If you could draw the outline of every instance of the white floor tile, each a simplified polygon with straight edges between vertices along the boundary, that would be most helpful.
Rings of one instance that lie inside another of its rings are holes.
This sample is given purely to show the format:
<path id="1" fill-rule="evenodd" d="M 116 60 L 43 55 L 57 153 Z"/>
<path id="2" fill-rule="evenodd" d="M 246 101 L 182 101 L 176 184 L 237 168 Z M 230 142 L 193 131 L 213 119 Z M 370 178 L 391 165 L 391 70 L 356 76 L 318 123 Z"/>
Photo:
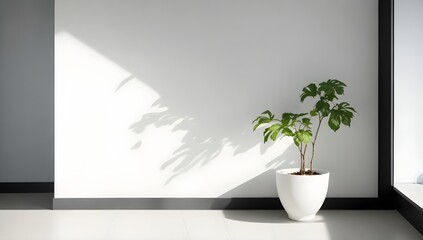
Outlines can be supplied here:
<path id="1" fill-rule="evenodd" d="M 129 210 L 125 211 L 117 211 L 110 231 L 109 240 L 136 240 L 140 239 L 157 240 L 170 240 L 189 239 L 185 224 L 183 220 L 181 211 L 159 210 Z"/>
<path id="2" fill-rule="evenodd" d="M 222 211 L 214 210 L 188 210 L 182 212 L 184 221 L 186 225 L 189 237 L 189 239 L 194 240 L 231 240 L 225 223 L 224 215 Z"/>
<path id="3" fill-rule="evenodd" d="M 111 227 L 114 211 L 103 211 L 81 210 L 54 210 L 52 215 L 51 224 L 51 240 L 104 240 L 108 238 L 109 230 Z"/>
<path id="4" fill-rule="evenodd" d="M 290 221 L 282 223 L 277 223 L 273 226 L 274 234 L 274 239 L 279 240 L 285 239 L 294 240 L 307 240 L 311 239 L 316 240 L 328 240 L 336 238 L 331 238 L 328 232 L 326 224 L 322 216 L 319 213 L 314 220 L 307 222 L 300 222 Z"/>
<path id="5" fill-rule="evenodd" d="M 50 210 L 0 210 L 0 240 L 42 240 L 51 239 L 52 227 L 54 221 L 52 211 Z"/>
<path id="6" fill-rule="evenodd" d="M 267 221 L 262 216 L 266 215 L 266 211 L 252 211 L 235 210 L 231 211 L 225 211 L 225 221 L 231 240 L 261 240 L 274 239 L 273 230 L 272 228 L 274 219 Z M 255 216 L 258 216 L 255 221 Z M 281 216 L 282 219 L 282 213 Z"/>

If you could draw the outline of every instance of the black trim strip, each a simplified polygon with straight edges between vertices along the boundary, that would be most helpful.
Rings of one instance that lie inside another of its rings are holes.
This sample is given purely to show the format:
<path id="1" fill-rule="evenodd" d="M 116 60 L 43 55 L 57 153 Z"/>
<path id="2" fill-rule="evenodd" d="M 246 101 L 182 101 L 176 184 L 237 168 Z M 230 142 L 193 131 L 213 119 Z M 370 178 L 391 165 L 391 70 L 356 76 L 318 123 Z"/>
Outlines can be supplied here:
<path id="1" fill-rule="evenodd" d="M 391 210 L 394 208 L 384 202 L 379 198 L 327 198 L 324 203 L 322 207 L 322 209 L 327 210 Z"/>
<path id="2" fill-rule="evenodd" d="M 393 73 L 393 60 L 392 56 L 393 52 L 393 0 L 379 0 L 379 28 L 378 32 L 379 38 L 379 52 L 378 57 L 379 61 L 378 70 L 378 122 L 378 152 L 379 156 L 378 169 L 378 197 L 384 208 L 394 208 L 393 200 L 392 179 L 392 159 L 393 139 L 391 133 L 393 132 L 392 117 L 392 95 Z"/>
<path id="3" fill-rule="evenodd" d="M 415 228 L 423 235 L 423 209 L 416 204 L 402 193 L 399 191 L 395 189 L 394 194 L 396 208 L 401 215 Z"/>
<path id="4" fill-rule="evenodd" d="M 3 182 L 1 183 L 0 184 L 0 193 L 53 193 L 54 191 L 54 183 L 52 182 Z"/>

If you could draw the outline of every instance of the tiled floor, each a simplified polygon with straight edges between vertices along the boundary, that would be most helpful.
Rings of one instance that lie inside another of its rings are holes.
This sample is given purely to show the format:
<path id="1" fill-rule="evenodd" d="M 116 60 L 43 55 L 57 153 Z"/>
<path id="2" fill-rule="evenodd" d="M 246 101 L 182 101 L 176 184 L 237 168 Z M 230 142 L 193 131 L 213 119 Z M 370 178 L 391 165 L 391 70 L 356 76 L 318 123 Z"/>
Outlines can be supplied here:
<path id="1" fill-rule="evenodd" d="M 289 221 L 284 211 L 268 210 L 259 211 L 237 210 L 224 211 L 218 210 L 48 210 L 42 203 L 42 198 L 35 199 L 30 197 L 10 204 L 11 195 L 0 194 L 0 239 L 9 240 L 21 239 L 25 240 L 38 239 L 46 240 L 50 239 L 59 240 L 65 239 L 74 240 L 84 239 L 91 240 L 99 239 L 103 240 L 156 239 L 190 239 L 194 240 L 207 239 L 213 240 L 226 239 L 238 239 L 242 240 L 255 239 L 285 239 L 294 240 L 299 239 L 364 240 L 415 240 L 423 238 L 397 211 L 337 211 L 333 210 L 321 211 L 314 221 L 302 223 Z"/>

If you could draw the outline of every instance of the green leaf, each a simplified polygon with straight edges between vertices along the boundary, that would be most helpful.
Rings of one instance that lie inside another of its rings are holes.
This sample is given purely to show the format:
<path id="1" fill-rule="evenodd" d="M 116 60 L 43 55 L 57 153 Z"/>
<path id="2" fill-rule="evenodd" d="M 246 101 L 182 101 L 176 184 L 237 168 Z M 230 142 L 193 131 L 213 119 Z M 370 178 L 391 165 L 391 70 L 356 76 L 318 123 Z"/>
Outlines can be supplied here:
<path id="1" fill-rule="evenodd" d="M 272 121 L 274 117 L 274 116 L 275 115 L 268 110 L 265 111 L 261 113 L 263 115 L 268 114 L 269 117 Z"/>
<path id="2" fill-rule="evenodd" d="M 324 118 L 325 117 L 328 116 L 330 112 L 330 107 L 329 103 L 323 100 L 319 100 L 316 104 L 315 109 L 316 107 L 316 110 L 320 112 Z"/>
<path id="3" fill-rule="evenodd" d="M 319 92 L 323 92 L 325 93 L 324 98 L 328 100 L 329 101 L 333 101 L 334 99 L 338 99 L 337 94 L 339 95 L 343 95 L 344 93 L 344 87 L 346 87 L 346 85 L 342 82 L 338 80 L 334 79 L 330 79 L 325 82 L 320 83 L 319 86 L 318 90 Z"/>
<path id="4" fill-rule="evenodd" d="M 311 85 L 310 83 L 307 87 L 303 88 L 303 92 L 300 96 L 300 101 L 302 102 L 308 97 L 313 97 L 317 96 L 318 92 L 317 90 L 317 86 L 313 83 Z"/>
<path id="5" fill-rule="evenodd" d="M 279 132 L 278 131 L 274 131 L 271 135 L 270 138 L 274 141 L 275 141 L 277 137 Z"/>
<path id="6" fill-rule="evenodd" d="M 270 132 L 264 136 L 264 143 L 266 143 L 267 142 L 270 135 Z"/>
<path id="7" fill-rule="evenodd" d="M 302 118 L 302 123 L 307 126 L 309 126 L 311 123 L 311 119 L 309 118 Z"/>
<path id="8" fill-rule="evenodd" d="M 268 129 L 269 132 L 271 132 L 270 138 L 274 141 L 275 141 L 279 133 L 282 128 L 282 125 L 278 124 L 275 124 L 271 126 Z"/>
<path id="9" fill-rule="evenodd" d="M 312 137 L 312 133 L 311 130 L 306 130 L 306 132 L 305 130 L 303 134 L 304 136 L 304 141 L 307 145 L 308 144 Z"/>
<path id="10" fill-rule="evenodd" d="M 334 79 L 330 79 L 332 80 L 329 80 L 332 85 L 333 85 L 335 92 L 339 95 L 343 95 L 344 93 L 344 87 L 346 87 L 346 85 L 342 82 L 338 80 Z"/>
<path id="11" fill-rule="evenodd" d="M 296 135 L 293 137 L 294 142 L 296 146 L 299 146 L 301 142 Z"/>
<path id="12" fill-rule="evenodd" d="M 351 107 L 349 103 L 343 102 L 337 105 L 337 111 L 340 116 L 342 124 L 347 125 L 345 126 L 350 126 L 351 122 L 351 118 L 352 119 L 354 115 L 355 109 Z"/>
<path id="13" fill-rule="evenodd" d="M 292 130 L 290 128 L 286 127 L 284 129 L 283 127 L 282 133 L 287 136 L 291 136 L 290 137 L 294 136 L 294 134 Z"/>
<path id="14" fill-rule="evenodd" d="M 271 119 L 264 117 L 263 117 L 259 119 L 260 120 L 256 122 L 258 123 L 253 127 L 253 131 L 255 131 L 260 125 L 268 123 L 272 121 Z"/>
<path id="15" fill-rule="evenodd" d="M 339 109 L 343 109 L 353 111 L 351 112 L 356 112 L 356 110 L 352 107 L 351 107 L 349 103 L 345 102 L 342 102 L 338 104 L 339 108 Z"/>
<path id="16" fill-rule="evenodd" d="M 324 104 L 325 104 L 325 101 L 324 100 L 320 100 L 316 103 L 315 107 L 317 111 L 321 112 L 322 109 Z"/>
<path id="17" fill-rule="evenodd" d="M 252 122 L 253 124 L 256 123 L 253 128 L 253 131 L 255 131 L 260 125 L 269 123 L 269 122 L 273 121 L 275 115 L 268 110 L 266 110 Z M 266 115 L 267 113 L 267 117 Z"/>
<path id="18" fill-rule="evenodd" d="M 291 120 L 291 116 L 294 114 L 290 113 L 284 113 L 282 114 L 282 118 L 281 122 L 283 126 L 287 126 Z"/>
<path id="19" fill-rule="evenodd" d="M 258 121 L 258 120 L 262 118 L 262 116 L 258 116 L 255 120 L 253 120 L 252 124 L 253 124 Z"/>
<path id="20" fill-rule="evenodd" d="M 319 92 L 323 92 L 327 95 L 329 95 L 334 94 L 335 90 L 334 92 L 333 86 L 332 86 L 329 81 L 331 80 L 326 81 L 328 82 L 323 82 L 319 84 L 318 92 L 319 90 Z"/>
<path id="21" fill-rule="evenodd" d="M 313 116 L 317 116 L 317 114 L 318 114 L 316 110 L 312 110 L 311 112 L 310 110 L 310 115 Z"/>
<path id="22" fill-rule="evenodd" d="M 297 137 L 300 142 L 303 142 L 307 144 L 311 139 L 312 135 L 311 131 L 309 129 L 308 131 L 304 130 L 299 130 L 295 133 L 295 137 Z"/>
<path id="23" fill-rule="evenodd" d="M 266 128 L 263 133 L 264 137 L 264 143 L 266 143 L 268 141 L 269 137 L 274 141 L 275 141 L 279 133 L 282 128 L 282 125 L 280 124 L 274 124 L 269 127 Z"/>
<path id="24" fill-rule="evenodd" d="M 330 113 L 330 107 L 329 103 L 325 103 L 324 106 L 321 111 L 323 117 L 327 117 Z"/>
<path id="25" fill-rule="evenodd" d="M 328 124 L 331 129 L 335 132 L 340 128 L 340 125 L 341 121 L 339 113 L 338 114 L 337 110 L 332 110 L 330 115 L 329 117 Z"/>
<path id="26" fill-rule="evenodd" d="M 341 120 L 343 124 L 350 127 L 351 122 L 351 118 L 344 115 L 341 115 Z"/>
<path id="27" fill-rule="evenodd" d="M 271 131 L 268 131 L 269 128 L 266 128 L 263 133 L 264 135 L 264 143 L 266 143 L 267 142 L 270 135 L 271 135 Z"/>
<path id="28" fill-rule="evenodd" d="M 297 131 L 296 133 L 295 131 L 295 135 L 301 142 L 303 140 L 303 136 L 301 131 Z"/>

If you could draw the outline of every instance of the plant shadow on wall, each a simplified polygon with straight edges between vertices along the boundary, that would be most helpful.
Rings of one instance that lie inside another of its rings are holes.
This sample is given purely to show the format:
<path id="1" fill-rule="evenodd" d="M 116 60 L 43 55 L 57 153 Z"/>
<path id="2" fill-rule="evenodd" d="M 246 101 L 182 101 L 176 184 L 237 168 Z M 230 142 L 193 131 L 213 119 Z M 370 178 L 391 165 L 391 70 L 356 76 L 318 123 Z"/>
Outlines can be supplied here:
<path id="1" fill-rule="evenodd" d="M 239 118 L 235 118 L 231 120 L 229 116 L 234 115 L 234 111 L 229 107 L 227 107 L 229 99 L 223 97 L 216 93 L 216 97 L 208 98 L 193 95 L 189 96 L 198 100 L 193 101 L 194 106 L 180 99 L 179 93 L 174 96 L 170 95 L 163 96 L 152 105 L 152 107 L 165 110 L 158 112 L 153 112 L 143 115 L 141 119 L 130 126 L 130 130 L 140 135 L 150 126 L 154 126 L 157 128 L 168 126 L 172 126 L 172 132 L 182 131 L 185 133 L 178 148 L 174 150 L 172 157 L 163 162 L 161 166 L 161 170 L 172 169 L 173 175 L 167 179 L 166 184 L 170 183 L 174 178 L 197 166 L 202 167 L 220 155 L 226 146 L 230 150 L 233 156 L 244 153 L 261 142 L 252 136 L 250 122 L 246 119 L 245 124 L 238 125 Z M 264 154 L 271 145 L 260 144 L 260 153 Z M 139 141 L 132 148 L 133 151 L 142 147 L 142 136 Z M 267 166 L 275 166 L 281 163 L 278 158 L 271 161 Z M 168 86 L 170 89 L 181 90 L 176 86 Z M 233 106 L 239 109 L 243 106 Z M 224 87 L 228 90 L 228 84 Z M 197 88 L 195 91 L 201 93 Z M 195 109 L 198 105 L 199 109 Z"/>

